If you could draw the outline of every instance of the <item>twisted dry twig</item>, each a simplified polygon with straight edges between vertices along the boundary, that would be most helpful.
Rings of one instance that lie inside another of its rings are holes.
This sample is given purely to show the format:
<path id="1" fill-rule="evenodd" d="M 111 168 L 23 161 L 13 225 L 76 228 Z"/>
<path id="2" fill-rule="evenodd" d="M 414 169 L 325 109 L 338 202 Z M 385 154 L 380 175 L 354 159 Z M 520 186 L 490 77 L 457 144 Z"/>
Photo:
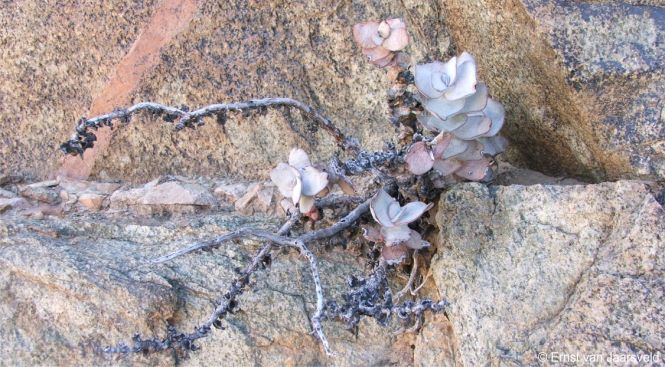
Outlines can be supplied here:
<path id="1" fill-rule="evenodd" d="M 252 260 L 232 283 L 219 304 L 203 324 L 195 328 L 194 332 L 188 334 L 180 333 L 173 327 L 169 326 L 166 337 L 161 340 L 155 338 L 149 339 L 142 339 L 137 333 L 133 338 L 134 346 L 130 347 L 124 344 L 120 344 L 114 347 L 108 347 L 104 350 L 109 353 L 145 353 L 161 351 L 168 349 L 180 349 L 186 351 L 193 351 L 199 348 L 193 343 L 198 339 L 205 337 L 213 327 L 222 328 L 221 319 L 236 306 L 236 299 L 243 291 L 251 276 L 260 266 L 273 248 L 273 239 L 285 245 L 282 235 L 287 234 L 300 219 L 301 215 L 298 211 L 290 214 L 289 220 L 283 224 L 275 234 L 263 231 L 250 231 L 254 237 L 269 240 L 257 251 Z M 228 240 L 241 237 L 241 233 L 225 238 Z M 158 261 L 153 260 L 153 264 L 169 260 Z"/>
<path id="2" fill-rule="evenodd" d="M 240 238 L 255 238 L 270 241 L 281 246 L 292 247 L 295 241 L 301 241 L 306 243 L 331 237 L 348 228 L 352 225 L 364 214 L 369 210 L 369 201 L 368 199 L 350 212 L 342 219 L 329 227 L 306 233 L 294 238 L 283 236 L 279 233 L 275 234 L 270 232 L 251 228 L 242 228 L 207 241 L 199 242 L 152 260 L 151 263 L 156 264 L 163 263 L 184 255 L 201 250 L 206 250 L 218 247 L 221 243 Z"/>
<path id="3" fill-rule="evenodd" d="M 305 243 L 332 237 L 349 228 L 369 210 L 369 200 L 366 200 L 351 211 L 342 219 L 329 227 L 292 237 L 285 235 L 300 217 L 293 217 L 275 233 L 256 229 L 244 228 L 218 237 L 210 241 L 197 243 L 151 261 L 154 264 L 162 263 L 195 251 L 217 247 L 226 241 L 243 238 L 253 238 L 268 241 L 257 253 L 249 264 L 231 285 L 220 303 L 202 325 L 189 334 L 179 333 L 173 328 L 169 328 L 166 338 L 162 340 L 152 339 L 144 340 L 138 335 L 134 337 L 134 347 L 123 345 L 107 349 L 108 352 L 146 352 L 164 350 L 170 348 L 189 350 L 195 350 L 199 348 L 193 343 L 208 334 L 213 326 L 221 329 L 221 319 L 235 307 L 237 296 L 242 293 L 252 274 L 275 245 L 296 248 L 308 260 L 316 295 L 316 308 L 311 320 L 313 330 L 328 356 L 333 354 L 321 323 L 323 319 L 340 319 L 346 321 L 348 325 L 354 326 L 362 315 L 374 317 L 383 324 L 393 313 L 405 319 L 412 315 L 419 316 L 428 309 L 437 312 L 445 309 L 446 303 L 435 303 L 429 300 L 424 300 L 419 303 L 407 302 L 401 305 L 394 305 L 391 291 L 387 284 L 385 263 L 381 261 L 367 281 L 363 281 L 363 285 L 347 294 L 345 306 L 339 307 L 333 302 L 326 304 L 324 292 L 316 257 Z"/>
<path id="4" fill-rule="evenodd" d="M 192 252 L 216 247 L 227 241 L 242 238 L 254 238 L 269 241 L 257 253 L 252 259 L 251 263 L 242 271 L 240 275 L 231 285 L 222 300 L 205 322 L 189 334 L 179 333 L 173 328 L 169 328 L 167 335 L 163 340 L 154 339 L 142 339 L 139 335 L 135 335 L 133 348 L 123 344 L 107 348 L 106 352 L 123 353 L 132 353 L 159 351 L 171 348 L 182 349 L 186 351 L 198 349 L 194 342 L 208 334 L 212 327 L 221 327 L 221 320 L 229 311 L 235 307 L 237 296 L 242 293 L 252 273 L 256 271 L 264 258 L 268 255 L 274 245 L 297 248 L 303 256 L 308 259 L 315 286 L 317 301 L 316 311 L 312 318 L 312 326 L 326 353 L 331 356 L 332 352 L 321 325 L 325 304 L 325 300 L 315 255 L 306 247 L 305 242 L 329 238 L 350 227 L 365 213 L 370 209 L 368 199 L 346 215 L 343 219 L 329 227 L 301 235 L 295 238 L 284 236 L 298 219 L 291 219 L 275 233 L 251 228 L 244 228 L 218 237 L 213 240 L 194 244 L 151 261 L 154 264 L 162 263 Z"/>
<path id="5" fill-rule="evenodd" d="M 77 124 L 76 131 L 69 140 L 61 145 L 61 150 L 68 154 L 82 155 L 85 150 L 93 147 L 97 137 L 89 129 L 96 129 L 106 126 L 113 126 L 113 120 L 119 120 L 127 124 L 134 114 L 143 111 L 164 115 L 164 121 L 173 122 L 177 119 L 176 130 L 180 130 L 186 127 L 195 127 L 203 123 L 203 118 L 216 115 L 220 123 L 224 125 L 228 111 L 240 111 L 263 110 L 274 107 L 289 107 L 298 109 L 333 136 L 339 146 L 354 153 L 360 153 L 361 149 L 357 140 L 347 136 L 327 118 L 310 106 L 300 101 L 289 98 L 264 98 L 240 102 L 212 104 L 193 111 L 185 107 L 179 108 L 152 102 L 142 102 L 125 109 L 118 109 L 110 113 L 90 118 L 81 118 Z"/>
<path id="6" fill-rule="evenodd" d="M 321 318 L 322 320 L 325 304 L 325 299 L 317 262 L 315 255 L 310 251 L 302 240 L 296 240 L 295 245 L 299 250 L 301 254 L 305 256 L 308 260 L 315 288 L 317 299 L 315 312 L 311 319 L 312 326 L 318 338 L 321 342 L 327 355 L 332 356 L 333 354 L 328 341 L 321 324 Z"/>

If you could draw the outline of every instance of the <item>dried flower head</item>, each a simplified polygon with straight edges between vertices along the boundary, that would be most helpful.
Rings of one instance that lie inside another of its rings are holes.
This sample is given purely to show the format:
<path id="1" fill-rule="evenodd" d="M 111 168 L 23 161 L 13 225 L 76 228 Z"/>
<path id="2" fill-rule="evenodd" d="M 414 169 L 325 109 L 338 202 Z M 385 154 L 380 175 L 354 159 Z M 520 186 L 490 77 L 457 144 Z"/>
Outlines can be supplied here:
<path id="1" fill-rule="evenodd" d="M 423 174 L 433 168 L 444 176 L 452 175 L 471 180 L 482 180 L 488 178 L 491 173 L 490 167 L 491 161 L 488 157 L 494 156 L 504 151 L 507 144 L 504 138 L 497 135 L 504 124 L 505 112 L 503 106 L 498 102 L 490 98 L 487 85 L 477 82 L 475 59 L 465 51 L 460 56 L 451 58 L 447 63 L 437 62 L 415 66 L 414 80 L 419 93 L 418 97 L 425 110 L 417 119 L 426 129 L 440 133 L 431 143 L 419 142 L 412 145 L 406 157 L 408 168 L 413 174 Z"/>
<path id="2" fill-rule="evenodd" d="M 424 241 L 419 233 L 409 228 L 408 224 L 416 220 L 424 213 L 432 207 L 432 204 L 427 204 L 420 202 L 411 202 L 402 207 L 398 202 L 383 190 L 379 190 L 371 200 L 370 205 L 371 214 L 378 225 L 369 225 L 364 227 L 364 237 L 371 241 L 384 244 L 382 251 L 382 257 L 390 264 L 399 263 L 406 257 L 408 249 L 418 249 L 426 247 L 430 245 L 427 241 Z"/>
<path id="3" fill-rule="evenodd" d="M 277 167 L 272 170 L 270 175 L 272 180 L 277 186 L 282 194 L 286 197 L 291 198 L 294 204 L 298 204 L 301 213 L 308 213 L 313 209 L 315 196 L 328 187 L 328 174 L 312 166 L 307 153 L 301 149 L 295 148 L 290 152 L 288 164 L 279 163 Z"/>
<path id="4" fill-rule="evenodd" d="M 409 41 L 406 25 L 402 19 L 398 18 L 384 20 L 380 22 L 372 21 L 356 24 L 353 28 L 353 35 L 356 42 L 362 49 L 363 54 L 366 55 L 371 63 L 380 67 L 384 67 L 393 64 L 397 52 L 403 49 L 408 45 Z"/>

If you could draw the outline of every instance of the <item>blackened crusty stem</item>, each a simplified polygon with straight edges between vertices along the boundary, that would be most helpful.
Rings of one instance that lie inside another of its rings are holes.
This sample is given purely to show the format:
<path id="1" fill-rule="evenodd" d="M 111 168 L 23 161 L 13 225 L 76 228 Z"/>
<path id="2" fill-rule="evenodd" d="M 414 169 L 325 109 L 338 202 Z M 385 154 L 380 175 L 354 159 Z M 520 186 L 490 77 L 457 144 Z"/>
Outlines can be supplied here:
<path id="1" fill-rule="evenodd" d="M 90 128 L 95 129 L 107 126 L 112 126 L 113 120 L 119 120 L 127 124 L 134 114 L 144 111 L 164 115 L 164 119 L 169 122 L 173 122 L 177 119 L 176 130 L 180 130 L 186 127 L 195 127 L 200 124 L 203 118 L 215 115 L 224 117 L 228 111 L 243 111 L 260 110 L 275 107 L 289 107 L 298 109 L 333 136 L 339 146 L 346 150 L 357 154 L 361 151 L 358 141 L 354 138 L 348 137 L 329 119 L 310 106 L 300 101 L 289 98 L 264 98 L 238 102 L 212 104 L 190 112 L 186 107 L 179 108 L 152 102 L 142 102 L 125 109 L 118 109 L 110 113 L 90 118 L 81 118 L 77 124 L 76 131 L 69 140 L 60 146 L 65 153 L 82 155 L 85 150 L 92 147 L 96 139 L 94 133 L 90 132 Z"/>

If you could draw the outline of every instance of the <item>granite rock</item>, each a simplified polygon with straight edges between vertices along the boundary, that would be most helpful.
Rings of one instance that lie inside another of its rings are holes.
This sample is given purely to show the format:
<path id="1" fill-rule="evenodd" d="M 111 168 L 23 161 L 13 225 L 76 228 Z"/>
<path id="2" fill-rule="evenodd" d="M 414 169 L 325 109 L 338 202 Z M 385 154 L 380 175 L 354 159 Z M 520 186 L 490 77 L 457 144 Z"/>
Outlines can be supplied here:
<path id="1" fill-rule="evenodd" d="M 45 217 L 41 222 L 13 216 L 0 221 L 0 282 L 4 285 L 0 297 L 0 354 L 4 365 L 169 365 L 192 366 L 206 365 L 267 366 L 300 365 L 413 365 L 414 334 L 395 335 L 391 329 L 382 327 L 372 320 L 362 321 L 356 333 L 346 330 L 342 324 L 325 321 L 324 326 L 336 355 L 329 360 L 310 331 L 309 320 L 316 305 L 308 263 L 293 251 L 278 251 L 273 254 L 271 266 L 253 277 L 247 291 L 239 300 L 239 310 L 226 319 L 223 330 L 213 330 L 210 336 L 199 341 L 202 348 L 183 360 L 168 352 L 149 355 L 110 355 L 100 352 L 106 346 L 128 341 L 136 331 L 145 336 L 163 335 L 168 323 L 182 330 L 191 330 L 210 312 L 221 292 L 236 274 L 235 269 L 244 265 L 259 246 L 251 241 L 224 244 L 212 253 L 191 254 L 162 265 L 148 265 L 147 261 L 197 240 L 245 226 L 275 230 L 279 224 L 269 220 L 224 214 L 195 215 L 166 221 L 109 212 L 101 212 L 61 218 Z M 365 273 L 365 262 L 349 251 L 316 249 L 326 291 L 329 297 L 338 298 L 346 288 L 346 276 Z"/>
<path id="2" fill-rule="evenodd" d="M 601 364 L 609 364 L 607 358 L 622 356 L 661 363 L 665 346 L 665 308 L 662 302 L 665 290 L 662 279 L 665 275 L 665 212 L 643 183 L 619 181 L 593 185 L 552 186 L 548 185 L 486 187 L 479 184 L 466 184 L 455 187 L 441 198 L 436 220 L 441 229 L 437 252 L 432 262 L 432 272 L 441 296 L 451 302 L 450 318 L 460 345 L 461 362 L 467 366 L 501 365 L 505 364 L 534 365 L 561 362 L 563 356 L 602 356 Z"/>
<path id="3" fill-rule="evenodd" d="M 110 203 L 112 208 L 122 209 L 123 208 L 133 208 L 147 214 L 152 213 L 175 212 L 191 212 L 203 209 L 208 209 L 217 206 L 217 200 L 210 192 L 207 188 L 192 181 L 176 180 L 163 181 L 157 180 L 139 187 L 115 191 L 110 197 Z"/>
<path id="4" fill-rule="evenodd" d="M 456 47 L 476 55 L 481 78 L 486 80 L 492 92 L 506 107 L 507 123 L 503 131 L 513 144 L 508 154 L 511 161 L 551 175 L 574 175 L 595 181 L 622 178 L 665 179 L 665 129 L 662 97 L 665 93 L 665 50 L 662 46 L 665 41 L 665 9 L 662 2 L 653 2 L 594 1 L 582 2 L 531 0 L 453 0 L 443 2 L 444 14 Z"/>
<path id="5" fill-rule="evenodd" d="M 136 102 L 147 100 L 194 108 L 212 103 L 278 96 L 292 97 L 310 104 L 331 118 L 341 129 L 358 137 L 368 149 L 379 149 L 395 135 L 386 108 L 385 73 L 367 63 L 352 41 L 351 28 L 357 22 L 393 15 L 405 17 L 414 35 L 411 51 L 418 56 L 439 57 L 447 51 L 450 41 L 441 21 L 439 1 L 326 1 L 314 3 L 302 0 L 268 1 L 167 0 L 156 1 L 73 4 L 47 7 L 40 1 L 4 2 L 0 6 L 0 44 L 4 45 L 0 65 L 0 137 L 2 141 L 0 170 L 41 178 L 56 173 L 64 160 L 57 147 L 72 134 L 75 122 L 82 116 L 93 116 Z M 298 113 L 271 111 L 264 115 L 230 116 L 224 130 L 211 118 L 201 129 L 176 133 L 172 126 L 148 115 L 140 115 L 129 125 L 114 132 L 110 144 L 91 161 L 71 156 L 68 174 L 75 176 L 90 172 L 97 178 L 142 181 L 164 174 L 175 174 L 215 176 L 221 173 L 266 180 L 268 169 L 284 159 L 293 146 L 305 147 L 317 159 L 332 157 L 337 149 L 332 139 Z M 101 135 L 109 135 L 106 129 L 99 129 L 97 146 L 103 147 Z"/>

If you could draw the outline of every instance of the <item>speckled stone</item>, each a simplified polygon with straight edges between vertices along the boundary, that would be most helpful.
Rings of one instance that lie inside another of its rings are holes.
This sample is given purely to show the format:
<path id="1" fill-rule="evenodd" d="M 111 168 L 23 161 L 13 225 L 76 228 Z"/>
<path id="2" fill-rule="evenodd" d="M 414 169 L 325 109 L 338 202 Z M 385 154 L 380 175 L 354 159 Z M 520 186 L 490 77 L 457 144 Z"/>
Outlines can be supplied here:
<path id="1" fill-rule="evenodd" d="M 151 16 L 156 0 L 137 1 L 124 0 L 109 2 L 63 2 L 56 5 L 36 0 L 17 2 L 1 2 L 0 7 L 0 115 L 0 154 L 3 158 L 0 167 L 1 171 L 17 173 L 33 178 L 45 178 L 59 166 L 62 156 L 58 151 L 60 140 L 68 138 L 78 118 L 86 114 L 95 95 L 99 93 L 120 59 L 129 51 L 143 24 Z"/>
<path id="2" fill-rule="evenodd" d="M 553 175 L 577 175 L 593 180 L 625 178 L 661 179 L 665 177 L 665 128 L 662 99 L 665 94 L 665 11 L 662 1 L 600 1 L 582 2 L 527 0 L 454 0 L 442 2 L 448 26 L 458 49 L 470 51 L 477 56 L 481 78 L 487 80 L 490 90 L 507 108 L 505 133 L 513 145 L 508 154 L 510 160 Z"/>
<path id="3" fill-rule="evenodd" d="M 147 100 L 194 108 L 216 102 L 227 102 L 261 97 L 282 96 L 300 99 L 322 111 L 346 132 L 357 137 L 370 149 L 379 149 L 395 135 L 387 115 L 385 73 L 368 64 L 352 41 L 351 26 L 370 17 L 404 16 L 412 31 L 414 41 L 410 49 L 417 56 L 441 57 L 447 53 L 450 42 L 443 25 L 438 1 L 396 1 L 376 2 L 354 1 L 219 1 L 198 1 L 192 19 L 160 49 L 154 65 L 140 74 L 140 80 L 123 84 L 122 79 L 136 78 L 129 69 L 116 67 L 128 53 L 141 54 L 141 49 L 130 49 L 139 36 L 159 30 L 146 28 L 150 25 L 164 26 L 151 18 L 164 10 L 154 1 L 48 6 L 36 1 L 0 4 L 0 40 L 3 56 L 0 60 L 0 135 L 2 160 L 0 170 L 21 172 L 32 177 L 46 177 L 60 166 L 59 144 L 70 136 L 76 120 L 101 104 L 96 101 L 122 95 L 122 104 Z M 173 127 L 149 116 L 140 116 L 129 126 L 115 132 L 109 149 L 101 155 L 92 170 L 93 178 L 115 178 L 144 182 L 152 177 L 172 173 L 191 175 L 224 176 L 234 175 L 266 179 L 268 168 L 285 159 L 293 145 L 305 148 L 317 159 L 330 157 L 338 150 L 331 138 L 296 113 L 270 112 L 264 116 L 230 116 L 224 132 L 213 119 L 206 120 L 207 125 L 195 131 L 174 132 Z M 108 83 L 117 83 L 118 89 L 108 88 Z M 117 76 L 118 69 L 129 74 Z"/>
<path id="4" fill-rule="evenodd" d="M 235 269 L 246 264 L 259 245 L 252 241 L 222 244 L 216 250 L 182 257 L 163 265 L 147 265 L 148 260 L 180 248 L 185 244 L 246 226 L 275 231 L 279 224 L 268 219 L 224 214 L 210 214 L 163 220 L 135 217 L 122 213 L 114 215 L 104 211 L 61 218 L 45 217 L 40 221 L 18 217 L 0 219 L 0 281 L 4 288 L 0 295 L 0 354 L 5 365 L 96 366 L 258 366 L 320 366 L 413 365 L 414 334 L 395 335 L 394 330 L 380 326 L 372 320 L 363 320 L 356 332 L 351 332 L 338 322 L 323 322 L 336 356 L 327 358 L 316 338 L 310 334 L 310 318 L 315 308 L 315 295 L 307 261 L 293 251 L 277 251 L 273 254 L 271 266 L 253 276 L 247 291 L 239 298 L 238 311 L 224 319 L 224 330 L 213 329 L 209 337 L 199 340 L 200 349 L 184 359 L 167 352 L 148 355 L 110 355 L 102 352 L 103 347 L 121 342 L 131 343 L 131 336 L 138 332 L 145 336 L 164 335 L 167 325 L 171 324 L 183 331 L 190 331 L 207 317 L 229 283 L 237 274 Z M 363 274 L 366 270 L 364 261 L 351 252 L 339 248 L 331 251 L 316 249 L 327 297 L 338 299 L 347 288 L 345 280 L 350 274 Z M 428 346 L 436 351 L 436 343 Z"/>
<path id="5" fill-rule="evenodd" d="M 511 365 L 548 365 L 564 355 L 583 356 L 602 354 L 604 362 L 613 355 L 629 358 L 647 358 L 660 351 L 660 365 L 665 344 L 665 307 L 662 302 L 665 271 L 665 212 L 644 184 L 629 181 L 591 185 L 546 185 L 485 187 L 479 184 L 459 185 L 441 197 L 436 220 L 441 230 L 431 269 L 440 294 L 451 303 L 450 319 L 460 344 L 461 361 L 464 366 Z"/>

